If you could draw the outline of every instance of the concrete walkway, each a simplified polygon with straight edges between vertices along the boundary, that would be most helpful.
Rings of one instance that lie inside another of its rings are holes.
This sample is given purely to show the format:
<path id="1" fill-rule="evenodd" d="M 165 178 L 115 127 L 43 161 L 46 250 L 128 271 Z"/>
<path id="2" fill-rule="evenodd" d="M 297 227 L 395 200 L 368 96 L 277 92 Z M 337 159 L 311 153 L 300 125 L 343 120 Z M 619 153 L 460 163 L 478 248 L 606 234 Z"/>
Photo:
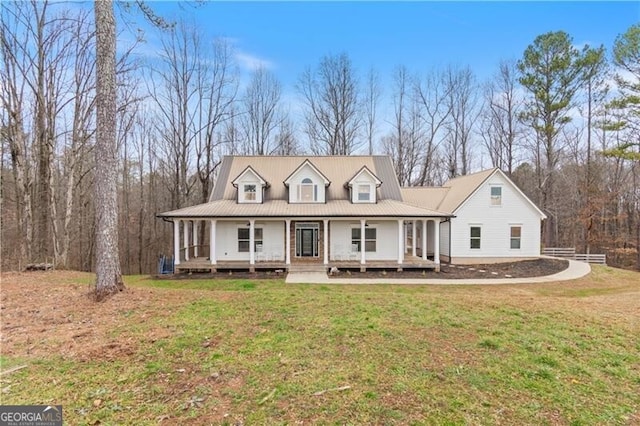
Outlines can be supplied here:
<path id="1" fill-rule="evenodd" d="M 514 284 L 543 283 L 572 280 L 580 278 L 590 273 L 591 269 L 590 265 L 587 263 L 569 260 L 569 267 L 563 271 L 552 275 L 538 277 L 522 278 L 500 278 L 478 279 L 424 279 L 372 278 L 330 278 L 324 273 L 311 272 L 289 273 L 286 279 L 286 283 L 305 284 L 402 284 L 425 285 L 435 284 L 440 285 L 481 285 Z"/>

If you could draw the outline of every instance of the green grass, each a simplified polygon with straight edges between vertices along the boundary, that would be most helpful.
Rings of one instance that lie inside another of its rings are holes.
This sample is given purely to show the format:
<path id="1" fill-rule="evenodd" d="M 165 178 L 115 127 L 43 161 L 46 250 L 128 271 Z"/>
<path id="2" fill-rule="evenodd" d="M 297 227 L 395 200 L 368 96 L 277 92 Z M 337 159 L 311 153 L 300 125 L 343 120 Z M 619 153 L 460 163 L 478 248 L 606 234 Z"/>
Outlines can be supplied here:
<path id="1" fill-rule="evenodd" d="M 134 289 L 162 292 L 171 287 L 187 294 L 187 300 L 170 306 L 166 315 L 135 322 L 137 312 L 120 312 L 125 321 L 113 329 L 114 340 L 125 334 L 133 341 L 134 353 L 120 359 L 82 361 L 63 358 L 54 352 L 45 358 L 28 360 L 30 367 L 2 378 L 2 404 L 53 403 L 64 405 L 66 424 L 175 424 L 291 424 L 301 421 L 305 424 L 632 424 L 640 422 L 640 350 L 638 310 L 613 321 L 606 305 L 616 303 L 607 297 L 639 297 L 639 274 L 602 269 L 578 283 L 515 287 L 431 287 L 285 285 L 281 280 L 252 281 L 244 280 L 154 280 L 144 277 L 127 277 L 126 284 Z M 601 311 L 584 308 L 581 303 L 600 296 Z M 22 357 L 1 357 L 2 369 L 25 361 Z M 149 340 L 148 336 L 168 330 L 161 338 Z"/>

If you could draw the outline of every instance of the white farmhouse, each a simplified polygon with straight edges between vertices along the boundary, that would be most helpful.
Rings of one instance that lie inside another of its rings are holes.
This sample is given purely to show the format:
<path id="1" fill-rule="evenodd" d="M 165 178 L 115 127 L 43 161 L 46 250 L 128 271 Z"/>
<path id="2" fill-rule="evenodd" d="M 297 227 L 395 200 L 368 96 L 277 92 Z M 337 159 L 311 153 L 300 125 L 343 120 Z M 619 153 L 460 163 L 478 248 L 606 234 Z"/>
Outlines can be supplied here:
<path id="1" fill-rule="evenodd" d="M 391 159 L 385 156 L 327 156 L 307 157 L 285 156 L 226 156 L 221 164 L 218 178 L 208 203 L 163 213 L 157 216 L 173 222 L 175 270 L 265 269 L 324 270 L 331 267 L 354 268 L 439 269 L 441 260 L 459 263 L 474 263 L 536 258 L 540 253 L 540 222 L 545 216 L 500 170 L 494 169 L 450 180 L 442 187 L 401 188 L 395 175 Z"/>

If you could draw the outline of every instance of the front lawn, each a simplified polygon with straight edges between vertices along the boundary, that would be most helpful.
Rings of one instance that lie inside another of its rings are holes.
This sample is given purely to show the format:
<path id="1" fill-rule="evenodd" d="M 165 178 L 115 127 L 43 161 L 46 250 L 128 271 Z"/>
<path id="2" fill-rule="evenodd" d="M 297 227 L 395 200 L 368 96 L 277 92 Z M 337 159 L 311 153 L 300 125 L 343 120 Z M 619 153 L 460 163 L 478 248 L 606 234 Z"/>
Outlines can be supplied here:
<path id="1" fill-rule="evenodd" d="M 63 404 L 65 424 L 556 424 L 640 424 L 640 274 L 598 266 L 590 276 L 568 283 L 508 286 L 351 286 L 287 285 L 281 280 L 152 280 L 145 277 L 126 277 L 128 290 L 98 305 L 85 297 L 91 277 L 87 274 L 58 272 L 2 275 L 2 371 L 25 364 L 26 368 L 1 376 L 1 404 Z"/>

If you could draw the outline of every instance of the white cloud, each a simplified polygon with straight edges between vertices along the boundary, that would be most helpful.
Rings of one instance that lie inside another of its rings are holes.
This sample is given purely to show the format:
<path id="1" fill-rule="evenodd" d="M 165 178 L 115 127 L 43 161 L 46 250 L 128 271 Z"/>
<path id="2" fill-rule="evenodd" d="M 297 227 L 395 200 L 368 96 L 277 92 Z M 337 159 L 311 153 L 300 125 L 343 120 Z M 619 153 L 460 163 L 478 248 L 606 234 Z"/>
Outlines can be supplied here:
<path id="1" fill-rule="evenodd" d="M 264 59 L 252 54 L 236 49 L 235 57 L 240 67 L 246 70 L 253 71 L 260 68 L 273 69 L 274 65 L 270 60 Z"/>

